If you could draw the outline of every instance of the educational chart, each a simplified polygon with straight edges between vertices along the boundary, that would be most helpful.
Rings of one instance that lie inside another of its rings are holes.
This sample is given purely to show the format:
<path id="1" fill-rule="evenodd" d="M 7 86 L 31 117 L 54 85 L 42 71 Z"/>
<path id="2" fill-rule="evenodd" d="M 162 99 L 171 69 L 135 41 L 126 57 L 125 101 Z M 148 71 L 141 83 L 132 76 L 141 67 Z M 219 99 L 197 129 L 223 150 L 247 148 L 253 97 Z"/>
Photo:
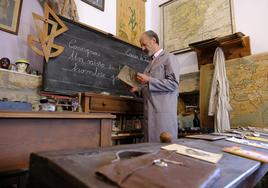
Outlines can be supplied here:
<path id="1" fill-rule="evenodd" d="M 230 0 L 176 0 L 166 4 L 162 4 L 162 25 L 163 41 L 164 49 L 170 52 L 176 51 L 180 50 L 181 51 L 188 49 L 190 43 L 196 42 L 212 38 L 226 35 L 230 34 L 234 32 L 233 25 L 232 9 Z"/>
<path id="2" fill-rule="evenodd" d="M 257 126 L 264 127 L 268 125 L 268 57 L 268 53 L 259 54 L 235 59 L 226 61 L 226 71 L 229 82 L 230 88 L 230 103 L 233 109 L 230 113 L 231 125 L 232 127 L 241 126 Z M 213 73 L 213 67 L 212 63 L 207 65 L 202 66 L 200 73 L 202 81 L 200 86 L 202 95 L 200 95 L 200 100 L 205 102 L 201 110 L 201 119 L 204 119 L 204 116 L 207 116 L 207 108 L 209 96 L 211 82 Z"/>
<path id="3" fill-rule="evenodd" d="M 137 46 L 141 46 L 139 40 L 141 35 L 145 30 L 145 0 L 117 0 L 117 18 L 116 22 L 117 26 L 116 30 L 117 30 L 116 35 L 121 39 Z"/>

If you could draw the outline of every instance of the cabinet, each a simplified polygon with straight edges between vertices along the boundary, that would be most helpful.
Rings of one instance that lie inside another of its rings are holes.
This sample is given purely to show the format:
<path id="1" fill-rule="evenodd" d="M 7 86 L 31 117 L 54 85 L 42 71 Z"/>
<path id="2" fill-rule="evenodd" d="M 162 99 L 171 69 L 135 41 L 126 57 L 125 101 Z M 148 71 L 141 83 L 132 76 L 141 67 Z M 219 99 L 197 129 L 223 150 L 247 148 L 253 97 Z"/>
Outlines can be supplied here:
<path id="1" fill-rule="evenodd" d="M 81 98 L 81 105 L 84 112 L 101 113 L 111 113 L 115 115 L 117 119 L 113 120 L 112 137 L 114 144 L 135 143 L 141 142 L 143 139 L 143 124 L 142 126 L 143 118 L 143 101 L 142 99 L 122 97 L 91 93 L 82 93 Z"/>
<path id="2" fill-rule="evenodd" d="M 0 111 L 0 149 L 1 153 L 0 158 L 0 172 L 5 172 L 20 169 L 27 169 L 29 166 L 29 157 L 31 153 L 36 152 L 60 150 L 69 150 L 110 146 L 112 145 L 111 138 L 111 126 L 114 115 L 106 113 L 92 113 L 56 112 L 24 112 Z"/>
<path id="3" fill-rule="evenodd" d="M 200 73 L 198 72 L 194 72 L 186 74 L 180 75 L 180 79 L 179 90 L 180 91 L 178 103 L 178 118 L 179 126 L 178 135 L 179 137 L 183 137 L 190 134 L 199 134 L 203 131 L 201 127 L 200 128 L 199 111 L 199 91 Z"/>

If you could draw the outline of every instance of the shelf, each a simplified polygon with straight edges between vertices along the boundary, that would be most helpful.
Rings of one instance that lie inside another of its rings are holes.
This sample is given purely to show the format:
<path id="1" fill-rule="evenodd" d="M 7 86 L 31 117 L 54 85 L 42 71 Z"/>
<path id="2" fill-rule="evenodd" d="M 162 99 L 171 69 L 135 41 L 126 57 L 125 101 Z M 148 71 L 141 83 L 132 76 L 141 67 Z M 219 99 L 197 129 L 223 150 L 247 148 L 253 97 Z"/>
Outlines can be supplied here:
<path id="1" fill-rule="evenodd" d="M 92 93 L 82 93 L 82 102 L 81 104 L 84 112 L 105 113 L 109 112 L 116 116 L 116 119 L 113 120 L 113 126 L 112 130 L 120 130 L 119 135 L 112 135 L 112 139 L 115 144 L 119 144 L 128 143 L 128 144 L 140 142 L 143 137 L 142 129 L 138 129 L 135 131 L 129 131 L 135 128 L 142 128 L 143 110 L 143 99 L 130 98 L 115 96 L 107 95 Z M 138 130 L 141 132 L 136 132 Z"/>
<path id="2" fill-rule="evenodd" d="M 112 140 L 125 139 L 131 138 L 136 137 L 134 138 L 138 137 L 142 137 L 145 135 L 142 133 L 121 133 L 118 135 L 114 135 L 112 136 Z"/>
<path id="3" fill-rule="evenodd" d="M 213 63 L 213 58 L 215 50 L 217 47 L 221 47 L 224 53 L 226 60 L 242 57 L 246 56 L 251 55 L 250 41 L 249 37 L 240 32 L 222 37 L 217 37 L 215 38 L 202 41 L 189 44 L 190 48 L 194 50 L 197 54 L 198 60 L 198 66 L 204 65 L 206 64 Z"/>

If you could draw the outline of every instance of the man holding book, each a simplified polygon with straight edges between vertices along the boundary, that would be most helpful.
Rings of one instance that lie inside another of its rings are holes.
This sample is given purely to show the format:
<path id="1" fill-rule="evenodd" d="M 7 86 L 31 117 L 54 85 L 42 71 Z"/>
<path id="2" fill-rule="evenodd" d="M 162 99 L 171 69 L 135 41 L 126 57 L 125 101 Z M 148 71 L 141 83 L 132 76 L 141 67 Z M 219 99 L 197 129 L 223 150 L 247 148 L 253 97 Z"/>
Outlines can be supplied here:
<path id="1" fill-rule="evenodd" d="M 131 90 L 132 93 L 140 91 L 144 99 L 144 109 L 145 137 L 147 141 L 152 142 L 158 142 L 160 141 L 159 137 L 162 132 L 167 132 L 171 134 L 173 139 L 177 138 L 178 127 L 177 120 L 177 105 L 178 95 L 179 73 L 179 64 L 175 56 L 171 54 L 166 52 L 160 48 L 159 43 L 159 39 L 156 33 L 150 30 L 143 33 L 140 39 L 140 43 L 143 51 L 153 58 L 148 65 L 143 73 L 137 73 L 137 80 L 143 85 L 139 88 L 134 86 Z"/>

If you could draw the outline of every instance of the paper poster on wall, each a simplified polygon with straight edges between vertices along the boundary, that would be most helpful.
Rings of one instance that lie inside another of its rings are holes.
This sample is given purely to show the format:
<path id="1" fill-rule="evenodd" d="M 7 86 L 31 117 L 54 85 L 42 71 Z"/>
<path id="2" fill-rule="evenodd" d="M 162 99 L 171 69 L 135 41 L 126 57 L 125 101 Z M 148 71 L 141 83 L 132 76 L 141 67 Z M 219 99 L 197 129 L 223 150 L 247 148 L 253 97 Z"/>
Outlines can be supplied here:
<path id="1" fill-rule="evenodd" d="M 163 45 L 164 49 L 170 52 L 180 52 L 184 51 L 189 50 L 189 44 L 191 43 L 213 38 L 228 35 L 234 33 L 234 23 L 232 7 L 232 0 L 174 0 L 160 5 L 161 9 L 161 28 Z"/>
<path id="2" fill-rule="evenodd" d="M 140 46 L 139 40 L 140 36 L 145 30 L 145 0 L 117 0 L 117 22 L 116 35 L 121 39 L 137 46 Z"/>

